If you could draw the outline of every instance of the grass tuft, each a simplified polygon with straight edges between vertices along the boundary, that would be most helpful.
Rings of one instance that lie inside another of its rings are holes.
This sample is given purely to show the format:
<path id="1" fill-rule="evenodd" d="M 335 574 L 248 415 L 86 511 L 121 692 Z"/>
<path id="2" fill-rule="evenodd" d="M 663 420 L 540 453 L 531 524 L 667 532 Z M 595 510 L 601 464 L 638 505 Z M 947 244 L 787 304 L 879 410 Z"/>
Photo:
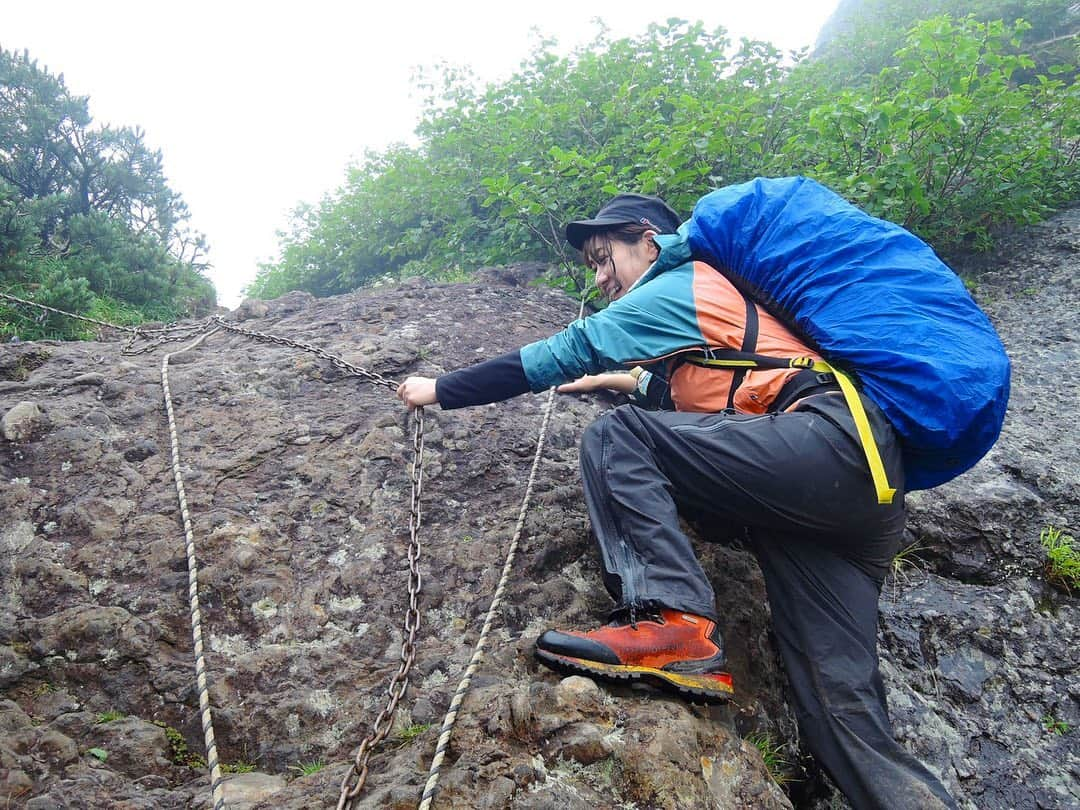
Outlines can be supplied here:
<path id="1" fill-rule="evenodd" d="M 926 561 L 917 553 L 926 547 L 920 541 L 916 541 L 901 549 L 893 558 L 890 565 L 890 569 L 895 579 L 906 581 L 913 572 L 925 570 Z"/>
<path id="2" fill-rule="evenodd" d="M 222 773 L 233 774 L 252 773 L 255 769 L 255 764 L 241 760 L 230 764 L 221 764 L 220 766 Z"/>
<path id="3" fill-rule="evenodd" d="M 1074 537 L 1053 526 L 1047 526 L 1040 534 L 1040 541 L 1047 554 L 1046 573 L 1048 582 L 1070 594 L 1080 587 L 1080 550 L 1076 546 Z"/>
<path id="4" fill-rule="evenodd" d="M 305 763 L 298 763 L 294 766 L 290 766 L 290 770 L 297 771 L 301 777 L 316 774 L 325 768 L 325 763 L 321 760 L 313 760 Z"/>
<path id="5" fill-rule="evenodd" d="M 758 749 L 770 777 L 778 786 L 782 787 L 786 784 L 795 781 L 791 762 L 784 757 L 784 743 L 775 741 L 768 733 L 758 732 L 745 737 L 746 741 Z"/>
<path id="6" fill-rule="evenodd" d="M 395 739 L 399 748 L 408 745 L 424 733 L 433 725 L 429 723 L 427 724 L 413 724 L 402 728 L 395 734 Z"/>

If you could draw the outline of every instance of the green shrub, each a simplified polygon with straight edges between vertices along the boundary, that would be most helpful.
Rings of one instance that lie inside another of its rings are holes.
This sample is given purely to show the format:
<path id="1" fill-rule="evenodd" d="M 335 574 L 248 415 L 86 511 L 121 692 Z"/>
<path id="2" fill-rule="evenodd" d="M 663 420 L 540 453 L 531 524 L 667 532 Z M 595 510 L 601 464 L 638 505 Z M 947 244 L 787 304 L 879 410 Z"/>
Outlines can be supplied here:
<path id="1" fill-rule="evenodd" d="M 163 308 L 174 313 L 195 314 L 210 310 L 215 296 L 212 284 L 203 276 L 204 239 L 188 227 L 189 213 L 180 196 L 166 186 L 161 153 L 147 147 L 144 133 L 137 128 L 93 125 L 86 98 L 70 94 L 62 79 L 37 64 L 27 53 L 17 54 L 0 48 L 0 235 L 0 290 L 71 312 L 85 314 L 97 299 L 108 299 L 146 310 Z M 92 330 L 60 316 L 21 311 L 4 304 L 0 308 L 0 337 L 73 339 L 92 335 Z"/>
<path id="2" fill-rule="evenodd" d="M 1013 74 L 1034 64 L 1028 56 L 1007 51 L 1026 26 L 939 17 L 915 25 L 905 47 L 896 52 L 897 63 L 878 74 L 868 85 L 847 89 L 809 112 L 810 133 L 799 133 L 791 148 L 803 149 L 816 177 L 874 214 L 904 225 L 940 248 L 989 247 L 993 230 L 1007 223 L 1031 224 L 1080 193 L 1076 161 L 1076 139 L 1080 131 L 1080 98 L 1077 87 L 1043 75 L 1034 85 L 1014 85 Z"/>

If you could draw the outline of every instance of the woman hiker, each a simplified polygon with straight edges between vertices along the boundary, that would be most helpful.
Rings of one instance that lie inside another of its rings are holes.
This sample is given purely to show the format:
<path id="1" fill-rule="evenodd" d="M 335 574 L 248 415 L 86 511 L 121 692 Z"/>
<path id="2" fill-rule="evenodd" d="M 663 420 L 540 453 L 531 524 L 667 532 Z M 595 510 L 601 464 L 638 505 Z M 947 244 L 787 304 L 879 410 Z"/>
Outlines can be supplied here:
<path id="1" fill-rule="evenodd" d="M 397 391 L 408 408 L 438 404 L 444 409 L 486 404 L 562 383 L 563 393 L 609 388 L 631 394 L 632 403 L 602 414 L 584 433 L 580 453 L 584 494 L 602 559 L 604 583 L 617 605 L 609 623 L 592 631 L 548 630 L 535 642 L 537 659 L 553 669 L 609 680 L 641 679 L 690 698 L 718 700 L 732 695 L 712 587 L 676 517 L 680 506 L 732 526 L 745 527 L 765 579 L 776 638 L 789 679 L 802 739 L 854 808 L 956 808 L 940 782 L 894 739 L 876 653 L 878 596 L 891 560 L 899 549 L 904 525 L 903 466 L 895 431 L 870 398 L 862 398 L 889 480 L 898 489 L 891 505 L 879 505 L 851 413 L 835 381 L 807 370 L 721 370 L 695 359 L 703 349 L 733 349 L 786 358 L 818 355 L 765 309 L 744 297 L 718 270 L 697 260 L 669 269 L 652 266 L 660 251 L 653 237 L 678 230 L 679 215 L 659 198 L 623 193 L 606 204 L 594 218 L 569 223 L 567 241 L 581 253 L 610 305 L 547 339 L 435 379 L 410 376 Z"/>

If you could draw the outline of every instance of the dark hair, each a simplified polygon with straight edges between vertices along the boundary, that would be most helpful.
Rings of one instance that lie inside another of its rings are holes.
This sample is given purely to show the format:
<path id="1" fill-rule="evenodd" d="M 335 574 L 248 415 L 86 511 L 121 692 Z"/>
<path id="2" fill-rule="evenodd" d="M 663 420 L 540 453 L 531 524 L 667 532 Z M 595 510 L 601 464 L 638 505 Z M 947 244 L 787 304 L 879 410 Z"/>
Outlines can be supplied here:
<path id="1" fill-rule="evenodd" d="M 586 264 L 599 263 L 602 251 L 606 251 L 610 255 L 612 242 L 618 242 L 629 245 L 638 244 L 647 231 L 657 231 L 656 227 L 650 224 L 628 223 L 613 226 L 601 231 L 596 231 L 588 236 L 582 246 L 581 253 Z"/>

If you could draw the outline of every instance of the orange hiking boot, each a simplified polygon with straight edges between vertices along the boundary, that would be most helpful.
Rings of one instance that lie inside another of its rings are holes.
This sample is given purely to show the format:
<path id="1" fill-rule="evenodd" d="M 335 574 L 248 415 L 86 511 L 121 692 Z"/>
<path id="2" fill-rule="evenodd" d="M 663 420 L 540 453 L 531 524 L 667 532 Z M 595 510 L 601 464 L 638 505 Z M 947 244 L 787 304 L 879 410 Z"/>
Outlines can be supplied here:
<path id="1" fill-rule="evenodd" d="M 535 654 L 543 664 L 560 671 L 597 677 L 615 681 L 642 680 L 682 696 L 716 702 L 730 699 L 734 695 L 731 675 L 723 670 L 725 662 L 721 639 L 716 623 L 707 618 L 667 608 L 636 622 L 619 619 L 601 628 L 587 632 L 548 630 L 537 640 Z"/>

